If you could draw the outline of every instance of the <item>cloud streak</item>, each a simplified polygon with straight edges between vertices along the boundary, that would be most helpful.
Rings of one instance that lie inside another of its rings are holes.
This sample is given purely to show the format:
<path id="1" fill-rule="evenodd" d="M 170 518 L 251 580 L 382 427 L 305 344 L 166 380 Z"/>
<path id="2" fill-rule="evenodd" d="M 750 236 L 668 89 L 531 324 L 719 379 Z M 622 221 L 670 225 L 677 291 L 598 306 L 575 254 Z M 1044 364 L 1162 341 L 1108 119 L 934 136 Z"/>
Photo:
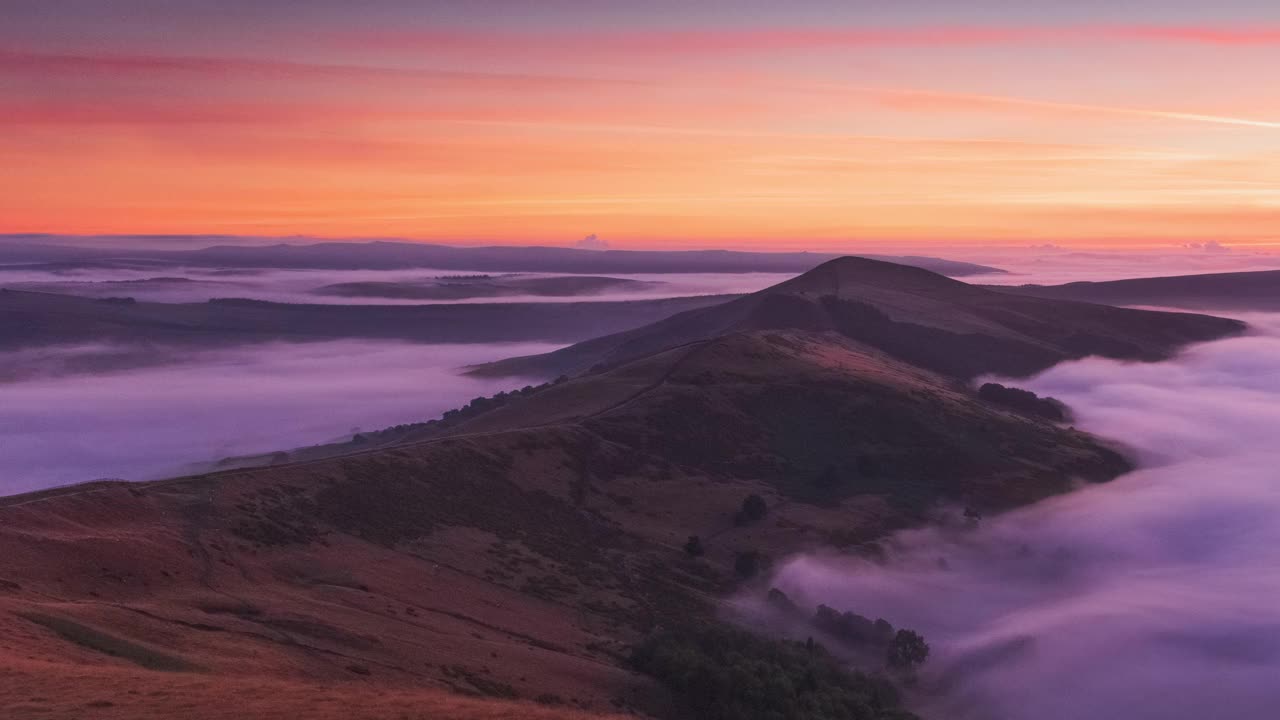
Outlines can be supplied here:
<path id="1" fill-rule="evenodd" d="M 1087 238 L 1134 243 L 1179 233 L 1186 242 L 1255 240 L 1278 201 L 1276 164 L 1264 161 L 1280 124 L 1280 111 L 1264 71 L 1280 62 L 1280 25 L 1216 11 L 1202 23 L 1161 24 L 1149 13 L 1088 8 L 961 8 L 940 1 L 926 13 L 815 3 L 737 11 L 731 21 L 716 5 L 669 9 L 498 2 L 493 13 L 474 3 L 394 3 L 358 10 L 335 4 L 287 13 L 270 2 L 216 15 L 192 4 L 74 13 L 34 10 L 41 32 L 0 29 L 0 165 L 26 169 L 0 179 L 0 231 L 99 233 L 245 233 L 392 236 L 530 243 L 572 240 L 589 228 L 619 243 L 829 247 L 852 240 Z M 1089 156 L 1036 158 L 1030 151 L 1003 159 L 978 149 L 982 143 L 1090 147 Z M 839 147 L 833 144 L 892 134 L 915 147 Z M 834 155 L 830 164 L 761 160 Z"/>
<path id="2" fill-rule="evenodd" d="M 518 33 L 514 32 L 479 32 L 462 29 L 336 34 L 332 40 L 345 45 L 364 48 L 392 48 L 425 51 L 473 51 L 506 48 L 529 52 L 682 53 L 763 52 L 829 48 L 946 47 L 1137 42 L 1249 47 L 1280 45 L 1280 27 L 1257 26 L 1087 25 L 1069 26 L 996 26 L 956 25 L 901 27 L 791 27 L 724 29 Z"/>
<path id="3" fill-rule="evenodd" d="M 1105 115 L 1271 129 L 1280 129 L 1280 121 L 1274 121 L 1222 115 L 1083 103 L 1051 101 L 1019 97 L 890 88 L 846 88 L 849 92 L 875 95 L 896 106 L 920 111 L 1026 109 L 1068 114 Z"/>

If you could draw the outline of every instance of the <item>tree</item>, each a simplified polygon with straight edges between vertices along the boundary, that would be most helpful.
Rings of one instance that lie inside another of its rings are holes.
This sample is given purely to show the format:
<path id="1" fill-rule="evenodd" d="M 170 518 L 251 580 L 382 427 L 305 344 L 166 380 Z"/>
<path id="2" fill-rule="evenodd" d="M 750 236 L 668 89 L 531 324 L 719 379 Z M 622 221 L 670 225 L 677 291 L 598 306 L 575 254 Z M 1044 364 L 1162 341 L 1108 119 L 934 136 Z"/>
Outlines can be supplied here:
<path id="1" fill-rule="evenodd" d="M 901 707 L 900 698 L 894 687 L 885 679 L 848 671 L 844 665 L 811 638 L 806 642 L 769 639 L 714 622 L 701 622 L 658 630 L 633 649 L 632 666 L 653 677 L 688 704 L 689 715 L 706 720 L 916 720 L 915 716 Z"/>
<path id="2" fill-rule="evenodd" d="M 693 557 L 699 557 L 705 554 L 705 549 L 699 536 L 691 535 L 683 546 L 686 553 Z"/>
<path id="3" fill-rule="evenodd" d="M 887 663 L 890 667 L 910 671 L 922 664 L 927 660 L 930 650 L 929 646 L 921 635 L 911 630 L 899 629 L 889 644 L 887 651 Z"/>
<path id="4" fill-rule="evenodd" d="M 743 525 L 759 521 L 767 515 L 768 507 L 764 499 L 760 496 L 756 494 L 750 494 L 743 500 L 741 508 L 734 517 L 736 524 Z"/>
<path id="5" fill-rule="evenodd" d="M 800 612 L 800 608 L 782 591 L 775 587 L 769 590 L 766 597 L 766 601 L 770 606 L 779 611 L 789 614 L 796 614 Z"/>

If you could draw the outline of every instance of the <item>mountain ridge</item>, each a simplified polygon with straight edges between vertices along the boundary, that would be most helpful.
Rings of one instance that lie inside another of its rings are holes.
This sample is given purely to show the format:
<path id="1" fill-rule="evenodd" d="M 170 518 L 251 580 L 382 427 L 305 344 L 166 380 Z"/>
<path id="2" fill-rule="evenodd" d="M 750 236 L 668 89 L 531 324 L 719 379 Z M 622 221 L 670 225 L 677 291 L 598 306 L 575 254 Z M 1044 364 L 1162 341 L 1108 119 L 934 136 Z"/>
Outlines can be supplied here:
<path id="1" fill-rule="evenodd" d="M 1280 311 L 1280 270 L 1213 273 L 1102 281 L 1084 281 L 1055 285 L 989 286 L 995 290 L 1018 295 L 1119 305 L 1136 305 L 1174 307 L 1198 310 L 1241 311 Z"/>
<path id="2" fill-rule="evenodd" d="M 761 252 L 721 250 L 589 250 L 565 247 L 500 245 L 466 246 L 391 240 L 279 243 L 272 245 L 214 245 L 191 250 L 127 249 L 45 245 L 31 241 L 30 236 L 20 236 L 25 242 L 8 247 L 0 242 L 0 272 L 4 263 L 57 263 L 130 261 L 229 267 L 331 269 L 401 269 L 410 267 L 491 272 L 631 273 L 738 273 L 749 272 L 802 273 L 841 253 Z M 875 257 L 924 266 L 937 271 L 957 275 L 1000 274 L 1006 271 L 984 265 L 924 256 L 879 256 Z"/>
<path id="3" fill-rule="evenodd" d="M 891 347 L 901 359 L 965 378 L 991 372 L 1019 376 L 1042 370 L 1059 361 L 1096 354 L 1123 359 L 1151 360 L 1164 358 L 1184 342 L 1209 339 L 1245 329 L 1238 321 L 1203 316 L 1143 312 L 1082 303 L 1025 298 L 972 285 L 920 269 L 849 256 L 828 262 L 801 276 L 720 305 L 684 312 L 648 326 L 586 341 L 545 355 L 514 358 L 474 367 L 469 372 L 491 376 L 513 375 L 544 376 L 579 373 L 597 366 L 607 366 L 676 345 L 736 330 L 794 327 L 835 332 L 885 349 Z M 944 349 L 949 346 L 956 352 L 981 355 L 986 360 L 976 363 L 948 357 Z"/>

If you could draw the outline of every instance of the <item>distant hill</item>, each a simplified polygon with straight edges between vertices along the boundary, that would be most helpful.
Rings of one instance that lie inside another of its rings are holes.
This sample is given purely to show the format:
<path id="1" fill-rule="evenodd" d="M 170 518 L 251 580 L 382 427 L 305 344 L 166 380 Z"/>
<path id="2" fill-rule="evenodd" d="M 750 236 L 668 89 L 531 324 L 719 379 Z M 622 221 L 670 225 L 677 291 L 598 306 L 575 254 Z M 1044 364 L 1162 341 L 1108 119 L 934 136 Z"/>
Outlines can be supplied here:
<path id="1" fill-rule="evenodd" d="M 122 283 L 115 298 L 94 298 L 0 289 L 0 349 L 101 341 L 215 346 L 278 340 L 300 341 L 345 338 L 396 339 L 427 343 L 470 343 L 535 341 L 570 342 L 606 332 L 644 325 L 678 312 L 724 302 L 726 295 L 627 301 L 389 305 L 302 305 L 230 298 L 200 303 L 168 303 L 136 302 L 127 297 L 128 285 Z"/>
<path id="2" fill-rule="evenodd" d="M 802 276 L 724 304 L 682 313 L 649 326 L 584 342 L 546 355 L 510 359 L 474 368 L 476 374 L 542 376 L 579 373 L 597 366 L 608 367 L 656 352 L 732 332 L 784 328 L 837 334 L 918 366 L 952 376 L 970 378 L 985 372 L 1019 376 L 1042 370 L 1059 361 L 1094 354 L 1124 359 L 1147 360 L 1161 359 L 1186 342 L 1208 339 L 1242 328 L 1234 321 L 1195 315 L 1147 312 L 1024 297 L 971 285 L 918 268 L 853 257 L 830 261 Z"/>
<path id="3" fill-rule="evenodd" d="M 1138 305 L 1226 311 L 1280 311 L 1280 270 L 1272 270 L 1129 279 L 1099 282 L 1077 282 L 1052 286 L 1032 285 L 991 287 L 1002 292 L 1036 297 L 1080 301 L 1113 305 Z"/>
<path id="4" fill-rule="evenodd" d="M 658 287 L 663 283 L 619 278 L 576 275 L 545 277 L 525 277 L 518 275 L 472 276 L 438 278 L 431 280 L 394 282 L 370 281 L 339 283 L 317 288 L 313 293 L 326 296 L 432 300 L 450 300 L 528 296 L 557 297 L 589 296 L 610 292 L 641 292 Z"/>
<path id="5" fill-rule="evenodd" d="M 464 247 L 401 241 L 338 242 L 262 245 L 219 245 L 192 250 L 79 248 L 55 244 L 43 245 L 24 237 L 24 242 L 0 243 L 0 272 L 5 264 L 27 264 L 27 269 L 36 269 L 35 263 L 48 262 L 62 269 L 123 262 L 143 262 L 193 266 L 319 269 L 400 269 L 413 267 L 484 272 L 531 272 L 601 274 L 632 273 L 741 273 L 746 272 L 801 273 L 840 255 L 808 252 L 776 253 L 714 250 L 700 251 L 598 251 L 569 248 L 512 246 Z M 922 267 L 951 276 L 1002 273 L 998 268 L 923 256 L 868 256 Z"/>

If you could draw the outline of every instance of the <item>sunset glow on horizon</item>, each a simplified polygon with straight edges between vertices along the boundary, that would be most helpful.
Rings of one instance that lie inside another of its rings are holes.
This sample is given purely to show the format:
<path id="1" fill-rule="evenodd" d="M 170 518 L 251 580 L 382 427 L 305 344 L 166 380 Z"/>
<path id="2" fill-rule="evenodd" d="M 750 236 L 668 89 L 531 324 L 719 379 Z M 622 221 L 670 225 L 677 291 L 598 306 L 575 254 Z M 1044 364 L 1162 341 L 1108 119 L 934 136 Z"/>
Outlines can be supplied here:
<path id="1" fill-rule="evenodd" d="M 564 244 L 592 232 L 621 247 L 837 250 L 863 241 L 885 245 L 1075 243 L 1081 246 L 1161 246 L 1207 240 L 1262 248 L 1280 240 L 1280 139 L 1280 8 L 1236 0 L 1211 8 L 1189 3 L 1076 4 L 1068 9 L 1044 0 L 968 4 L 920 0 L 879 8 L 863 3 L 681 3 L 503 2 L 155 2 L 19 2 L 0 8 L 0 233 L 303 235 L 419 238 L 441 241 Z"/>

